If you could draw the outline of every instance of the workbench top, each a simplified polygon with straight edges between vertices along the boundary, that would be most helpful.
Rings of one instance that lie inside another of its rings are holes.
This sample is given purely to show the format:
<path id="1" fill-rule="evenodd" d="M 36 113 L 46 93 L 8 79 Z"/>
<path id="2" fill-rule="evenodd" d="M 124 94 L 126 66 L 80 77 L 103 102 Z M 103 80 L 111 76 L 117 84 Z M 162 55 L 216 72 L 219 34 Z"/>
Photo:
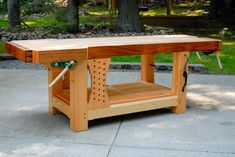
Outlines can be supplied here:
<path id="1" fill-rule="evenodd" d="M 35 56 L 40 56 L 40 54 L 44 53 L 44 55 L 49 52 L 57 53 L 64 52 L 87 51 L 87 55 L 89 59 L 101 58 L 105 58 L 115 56 L 135 55 L 140 54 L 145 54 L 161 52 L 171 52 L 194 51 L 202 51 L 206 50 L 215 51 L 220 51 L 221 47 L 221 42 L 220 40 L 187 35 L 156 35 L 152 36 L 142 36 L 120 37 L 111 37 L 93 38 L 71 39 L 51 39 L 29 40 L 22 40 L 7 42 L 6 45 L 6 50 L 10 53 L 14 55 L 18 59 L 27 62 L 35 62 L 39 59 Z"/>

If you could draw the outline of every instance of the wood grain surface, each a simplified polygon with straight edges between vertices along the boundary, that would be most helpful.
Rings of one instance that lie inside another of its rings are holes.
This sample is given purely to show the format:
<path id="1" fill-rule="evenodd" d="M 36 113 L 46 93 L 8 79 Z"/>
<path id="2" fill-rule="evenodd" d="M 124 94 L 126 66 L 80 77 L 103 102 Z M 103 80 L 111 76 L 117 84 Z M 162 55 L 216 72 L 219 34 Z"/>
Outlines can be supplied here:
<path id="1" fill-rule="evenodd" d="M 41 56 L 45 58 L 49 56 L 50 59 L 46 59 L 52 61 L 51 57 L 52 58 L 56 57 L 61 59 L 65 58 L 65 60 L 75 58 L 79 55 L 80 50 L 85 51 L 87 50 L 88 55 L 88 59 L 107 58 L 114 56 L 121 56 L 130 55 L 145 54 L 169 52 L 200 51 L 221 51 L 221 41 L 216 39 L 204 38 L 199 37 L 195 36 L 183 35 L 155 35 L 153 36 L 142 36 L 120 37 L 112 37 L 94 38 L 72 39 L 51 39 L 29 40 L 23 40 L 7 42 L 6 47 L 7 52 L 13 55 L 18 59 L 27 62 L 31 62 L 45 64 L 45 59 L 39 57 Z M 53 53 L 53 57 L 51 56 Z"/>

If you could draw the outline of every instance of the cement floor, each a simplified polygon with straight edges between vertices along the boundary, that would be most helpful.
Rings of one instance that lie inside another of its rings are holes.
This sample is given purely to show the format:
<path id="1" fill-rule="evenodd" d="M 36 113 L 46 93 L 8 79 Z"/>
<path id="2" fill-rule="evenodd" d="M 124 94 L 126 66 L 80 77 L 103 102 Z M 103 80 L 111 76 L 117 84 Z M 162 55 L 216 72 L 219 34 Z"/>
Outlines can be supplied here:
<path id="1" fill-rule="evenodd" d="M 69 121 L 64 115 L 51 115 L 47 112 L 48 106 L 47 79 L 47 70 L 6 70 L 0 69 L 0 157 L 23 157 L 27 156 L 64 157 L 72 156 L 87 157 L 153 157 L 157 156 L 170 157 L 196 157 L 200 156 L 213 157 L 235 157 L 235 76 L 209 75 L 190 75 L 188 83 L 187 106 L 187 113 L 178 115 L 174 114 L 165 109 L 97 120 L 89 122 L 89 130 L 84 132 L 76 133 L 69 129 Z M 108 77 L 108 84 L 123 82 L 134 81 L 138 80 L 138 73 L 134 72 L 111 72 Z M 157 73 L 156 78 L 157 82 L 166 86 L 170 86 L 171 75 L 166 73 Z"/>

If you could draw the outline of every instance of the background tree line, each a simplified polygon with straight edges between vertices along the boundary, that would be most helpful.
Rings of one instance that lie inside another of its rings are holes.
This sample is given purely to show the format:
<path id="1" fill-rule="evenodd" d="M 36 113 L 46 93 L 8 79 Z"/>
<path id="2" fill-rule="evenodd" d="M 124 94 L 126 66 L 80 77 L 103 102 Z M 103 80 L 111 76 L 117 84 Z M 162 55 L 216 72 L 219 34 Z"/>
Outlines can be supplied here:
<path id="1" fill-rule="evenodd" d="M 117 25 L 120 30 L 125 31 L 134 31 L 139 32 L 143 31 L 143 25 L 140 18 L 138 4 L 140 0 L 116 0 L 118 12 Z M 30 3 L 32 6 L 39 6 L 38 8 L 39 10 L 41 5 L 46 4 L 52 4 L 56 0 L 26 0 L 22 1 L 18 0 L 2 0 L 3 3 L 7 3 L 7 10 L 8 16 L 9 30 L 21 24 L 21 17 L 20 6 L 24 3 Z M 227 18 L 234 18 L 235 0 L 211 0 L 210 5 L 209 13 L 210 17 L 222 19 Z M 69 0 L 65 1 L 67 5 L 65 13 L 65 19 L 68 26 L 68 31 L 73 33 L 79 31 L 79 6 L 83 3 L 87 3 L 89 0 Z M 169 7 L 171 3 L 176 2 L 174 3 L 179 3 L 183 0 L 162 0 Z M 107 3 L 111 0 L 102 0 Z M 103 1 L 101 0 L 90 0 L 93 1 Z M 36 7 L 32 7 L 33 10 Z M 193 0 L 191 1 L 197 1 Z"/>

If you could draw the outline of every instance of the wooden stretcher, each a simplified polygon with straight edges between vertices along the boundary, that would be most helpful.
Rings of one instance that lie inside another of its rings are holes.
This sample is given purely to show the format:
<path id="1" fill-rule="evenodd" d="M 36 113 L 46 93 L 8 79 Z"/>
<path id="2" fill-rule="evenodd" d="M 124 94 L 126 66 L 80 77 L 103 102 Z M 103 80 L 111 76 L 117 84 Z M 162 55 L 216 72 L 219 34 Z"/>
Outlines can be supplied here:
<path id="1" fill-rule="evenodd" d="M 56 84 L 49 89 L 49 112 L 53 114 L 62 113 L 66 115 L 70 120 L 70 126 L 72 130 L 77 131 L 88 130 L 88 121 L 101 118 L 163 108 L 169 108 L 172 112 L 177 114 L 186 112 L 186 90 L 183 90 L 185 83 L 184 73 L 187 67 L 187 59 L 189 52 L 203 51 L 216 52 L 221 51 L 221 41 L 219 40 L 186 35 L 161 35 L 159 36 L 113 37 L 95 38 L 73 39 L 52 39 L 11 41 L 6 43 L 6 50 L 20 60 L 26 62 L 31 62 L 44 65 L 48 68 L 48 80 L 50 84 L 59 74 L 64 68 L 52 66 L 52 63 L 71 61 L 78 62 L 65 74 L 64 79 L 60 79 Z M 141 77 L 139 82 L 126 83 L 111 85 L 106 85 L 106 77 L 109 70 L 110 58 L 113 56 L 126 56 L 128 55 L 141 55 Z M 154 55 L 160 53 L 173 53 L 172 87 L 168 88 L 154 83 Z M 87 78 L 88 70 L 91 76 L 91 85 L 88 89 L 87 82 Z"/>

